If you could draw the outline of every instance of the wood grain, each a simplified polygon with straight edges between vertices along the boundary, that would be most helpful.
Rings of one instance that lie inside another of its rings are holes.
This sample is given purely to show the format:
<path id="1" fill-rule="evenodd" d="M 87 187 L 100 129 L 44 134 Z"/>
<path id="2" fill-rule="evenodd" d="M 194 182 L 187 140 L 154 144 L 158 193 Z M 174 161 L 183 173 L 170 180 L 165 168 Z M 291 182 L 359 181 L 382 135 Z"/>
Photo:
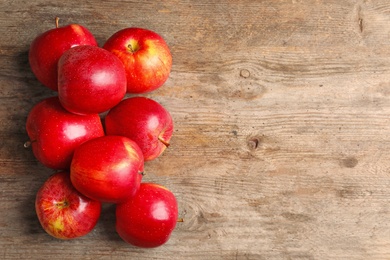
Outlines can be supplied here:
<path id="1" fill-rule="evenodd" d="M 95 1 L 4 1 L 0 2 L 0 121 L 0 259 L 9 259 L 175 259 L 390 259 L 390 154 L 390 26 L 390 4 L 387 0 L 327 1 L 316 0 L 250 1 Z M 175 131 L 170 148 L 160 158 L 145 164 L 146 174 L 144 180 L 158 182 L 170 188 L 177 197 L 183 222 L 178 224 L 168 243 L 160 248 L 148 250 L 133 247 L 124 243 L 115 232 L 114 205 L 105 204 L 101 219 L 93 232 L 82 238 L 71 241 L 60 241 L 50 237 L 40 227 L 34 211 L 35 193 L 52 171 L 43 167 L 23 145 L 27 137 L 24 127 L 28 112 L 37 101 L 56 94 L 41 86 L 30 70 L 27 57 L 30 42 L 40 33 L 54 27 L 54 16 L 60 16 L 62 24 L 81 23 L 93 32 L 101 46 L 113 32 L 126 27 L 137 26 L 154 30 L 163 36 L 171 47 L 173 58 L 173 68 L 169 79 L 163 87 L 146 95 L 162 103 L 171 113 L 175 122 Z"/>

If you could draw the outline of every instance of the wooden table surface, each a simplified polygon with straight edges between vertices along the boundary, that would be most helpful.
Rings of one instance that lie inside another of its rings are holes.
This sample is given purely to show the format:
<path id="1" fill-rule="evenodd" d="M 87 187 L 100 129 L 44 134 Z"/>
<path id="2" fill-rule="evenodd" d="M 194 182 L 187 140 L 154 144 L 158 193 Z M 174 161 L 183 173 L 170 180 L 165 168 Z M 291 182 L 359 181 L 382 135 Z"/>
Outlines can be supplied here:
<path id="1" fill-rule="evenodd" d="M 390 259 L 390 2 L 386 0 L 305 0 L 219 1 L 215 0 L 185 1 L 86 1 L 0 0 L 0 259 L 272 259 Z M 143 249 L 132 247 L 121 240 L 115 231 L 114 205 L 105 204 L 101 218 L 94 231 L 82 238 L 70 241 L 57 240 L 46 234 L 39 224 L 34 209 L 35 193 L 52 172 L 36 161 L 31 150 L 22 148 L 27 138 L 25 123 L 28 112 L 38 101 L 56 94 L 40 84 L 31 72 L 27 56 L 30 42 L 39 34 L 54 27 L 54 16 L 60 16 L 60 24 L 78 23 L 87 27 L 96 37 L 100 45 L 117 30 L 133 26 L 154 30 L 164 37 L 173 52 L 173 66 L 170 78 L 162 88 L 146 95 L 164 105 L 171 113 L 175 122 L 175 129 L 170 148 L 159 159 L 145 164 L 146 174 L 144 180 L 163 184 L 174 192 L 179 202 L 179 215 L 185 221 L 178 224 L 168 243 L 156 249 Z"/>

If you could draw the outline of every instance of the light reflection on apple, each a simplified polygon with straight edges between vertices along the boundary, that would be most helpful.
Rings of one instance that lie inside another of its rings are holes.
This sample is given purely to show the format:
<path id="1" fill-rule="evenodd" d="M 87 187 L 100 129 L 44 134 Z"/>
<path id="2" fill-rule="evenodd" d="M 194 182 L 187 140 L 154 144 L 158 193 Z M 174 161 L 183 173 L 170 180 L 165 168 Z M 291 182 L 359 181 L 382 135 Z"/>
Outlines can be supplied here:
<path id="1" fill-rule="evenodd" d="M 166 207 L 167 207 L 163 201 L 159 201 L 159 202 L 154 203 L 151 210 L 151 213 L 154 219 L 163 221 L 169 219 L 169 215 L 167 211 L 166 212 Z"/>
<path id="2" fill-rule="evenodd" d="M 83 125 L 78 125 L 70 124 L 65 126 L 64 133 L 68 139 L 73 140 L 84 136 L 87 134 L 87 130 L 85 126 Z"/>

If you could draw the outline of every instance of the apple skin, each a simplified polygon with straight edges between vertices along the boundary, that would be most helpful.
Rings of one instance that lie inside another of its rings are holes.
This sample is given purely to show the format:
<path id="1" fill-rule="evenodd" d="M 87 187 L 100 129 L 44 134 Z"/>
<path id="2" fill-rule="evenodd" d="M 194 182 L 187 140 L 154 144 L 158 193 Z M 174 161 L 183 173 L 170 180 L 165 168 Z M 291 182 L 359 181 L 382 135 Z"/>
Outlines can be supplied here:
<path id="1" fill-rule="evenodd" d="M 144 160 L 147 161 L 153 160 L 162 154 L 168 145 L 173 133 L 173 121 L 169 112 L 160 104 L 152 99 L 144 97 L 132 97 L 123 100 L 116 106 L 109 111 L 106 116 L 104 121 L 106 133 L 108 135 L 118 135 L 125 136 L 135 141 L 143 152 Z"/>
<path id="2" fill-rule="evenodd" d="M 44 165 L 49 168 L 56 169 L 69 169 L 74 151 L 80 144 L 86 141 L 97 137 L 104 136 L 103 126 L 100 118 L 98 114 L 94 114 L 83 116 L 73 114 L 64 109 L 60 103 L 58 97 L 51 97 L 43 100 L 36 104 L 31 110 L 28 115 L 26 123 L 26 130 L 30 140 L 30 144 L 35 157 Z"/>
<path id="3" fill-rule="evenodd" d="M 37 36 L 31 43 L 29 51 L 29 61 L 31 69 L 38 80 L 47 87 L 55 91 L 58 91 L 57 82 L 57 62 L 65 51 L 73 47 L 81 45 L 91 45 L 96 46 L 98 45 L 96 40 L 92 33 L 86 28 L 77 24 L 72 24 L 62 27 L 58 27 L 58 20 L 57 23 L 57 27 L 47 31 Z"/>
<path id="4" fill-rule="evenodd" d="M 115 33 L 107 40 L 103 46 L 103 48 L 113 53 L 121 59 L 125 67 L 127 75 L 127 92 L 135 94 L 151 92 L 162 86 L 168 78 L 172 67 L 172 56 L 168 46 L 164 39 L 158 33 L 145 29 L 132 27 L 123 29 Z"/>
<path id="5" fill-rule="evenodd" d="M 116 206 L 116 230 L 120 237 L 126 242 L 132 245 L 140 247 L 149 248 L 161 246 L 169 240 L 171 234 L 175 227 L 178 220 L 178 206 L 177 201 L 173 193 L 165 187 L 161 185 L 153 183 L 142 183 L 137 194 L 129 200 Z"/>
<path id="6" fill-rule="evenodd" d="M 118 203 L 123 201 L 134 195 L 139 189 L 143 174 L 144 168 L 144 163 L 141 150 L 135 142 L 125 137 L 119 136 L 105 136 L 90 140 L 82 144 L 76 149 L 72 160 L 70 172 L 71 180 L 74 187 L 87 197 L 103 202 L 114 203 Z"/>
<path id="7" fill-rule="evenodd" d="M 96 46 L 83 45 L 74 47 L 66 51 L 61 57 L 58 63 L 58 94 L 61 104 L 69 111 L 76 114 L 88 114 L 101 113 L 106 111 L 113 107 L 121 101 L 126 93 L 126 73 L 123 65 L 119 59 L 114 55 L 106 50 Z"/>
<path id="8" fill-rule="evenodd" d="M 36 196 L 35 205 L 36 212 L 40 223 L 43 229 L 52 236 L 59 239 L 74 239 L 85 235 L 92 231 L 99 219 L 102 207 L 100 202 L 87 198 L 76 190 L 71 184 L 69 176 L 69 172 L 62 171 L 54 174 L 47 179 L 38 191 Z"/>

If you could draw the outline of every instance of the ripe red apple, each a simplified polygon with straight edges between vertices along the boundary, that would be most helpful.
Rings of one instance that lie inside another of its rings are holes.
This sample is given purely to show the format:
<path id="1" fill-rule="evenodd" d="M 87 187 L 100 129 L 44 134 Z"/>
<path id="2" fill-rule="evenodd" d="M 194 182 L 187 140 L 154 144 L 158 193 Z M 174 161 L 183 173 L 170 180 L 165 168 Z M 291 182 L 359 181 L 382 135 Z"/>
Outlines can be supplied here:
<path id="1" fill-rule="evenodd" d="M 106 202 L 117 203 L 125 200 L 134 195 L 138 190 L 142 179 L 142 175 L 144 168 L 144 163 L 142 153 L 137 144 L 128 138 L 120 136 L 104 136 L 87 141 L 78 147 L 75 151 L 71 165 L 71 180 L 76 189 L 86 196 L 99 201 Z"/>
<path id="2" fill-rule="evenodd" d="M 114 55 L 106 50 L 96 46 L 91 46 L 85 45 L 71 48 L 62 55 L 58 63 L 58 93 L 60 101 L 64 108 L 73 113 L 80 114 L 86 114 L 101 113 L 108 110 L 120 102 L 126 93 L 126 73 L 122 62 Z"/>
<path id="3" fill-rule="evenodd" d="M 149 161 L 154 159 L 161 155 L 165 149 L 169 146 L 169 142 L 173 133 L 173 121 L 169 112 L 159 103 L 151 99 L 144 97 L 131 97 L 123 100 L 116 106 L 109 111 L 105 118 L 106 135 L 120 135 L 128 137 L 137 143 L 142 150 L 145 161 Z"/>
<path id="4" fill-rule="evenodd" d="M 90 139 L 96 138 L 104 135 L 103 125 L 98 114 L 92 114 L 84 116 L 76 115 L 69 112 L 62 107 L 57 97 L 52 97 L 43 100 L 34 106 L 31 110 L 27 118 L 26 127 L 27 133 L 30 139 L 29 143 L 35 156 L 41 163 L 47 167 L 55 169 L 69 169 L 74 150 L 82 143 Z"/>
<path id="5" fill-rule="evenodd" d="M 144 93 L 152 91 L 158 88 L 164 84 L 168 78 L 172 67 L 172 57 L 168 45 L 160 35 L 155 32 L 141 28 L 127 28 L 119 31 L 112 35 L 106 42 L 103 47 L 114 54 L 119 57 L 125 66 L 127 75 L 127 93 Z"/>
<path id="6" fill-rule="evenodd" d="M 58 18 L 56 18 L 56 28 L 46 31 L 35 38 L 30 45 L 29 54 L 29 60 L 30 66 L 37 79 L 45 86 L 53 90 L 57 91 L 57 63 L 63 53 L 70 48 L 80 45 L 92 45 L 97 46 L 97 42 L 91 32 L 86 28 L 77 24 L 72 24 L 62 27 L 58 27 Z"/>
<path id="7" fill-rule="evenodd" d="M 101 203 L 97 201 L 89 199 L 77 191 L 71 184 L 68 172 L 57 172 L 46 180 L 37 193 L 35 203 L 36 212 L 41 225 L 46 232 L 52 236 L 61 239 L 71 239 L 83 236 L 89 233 L 95 226 L 101 214 Z"/>
<path id="8" fill-rule="evenodd" d="M 163 186 L 153 183 L 142 183 L 138 192 L 135 196 L 123 203 L 116 205 L 116 229 L 121 238 L 128 243 L 136 246 L 148 248 L 160 246 L 167 242 L 178 221 L 178 205 L 174 194 L 169 190 Z"/>

